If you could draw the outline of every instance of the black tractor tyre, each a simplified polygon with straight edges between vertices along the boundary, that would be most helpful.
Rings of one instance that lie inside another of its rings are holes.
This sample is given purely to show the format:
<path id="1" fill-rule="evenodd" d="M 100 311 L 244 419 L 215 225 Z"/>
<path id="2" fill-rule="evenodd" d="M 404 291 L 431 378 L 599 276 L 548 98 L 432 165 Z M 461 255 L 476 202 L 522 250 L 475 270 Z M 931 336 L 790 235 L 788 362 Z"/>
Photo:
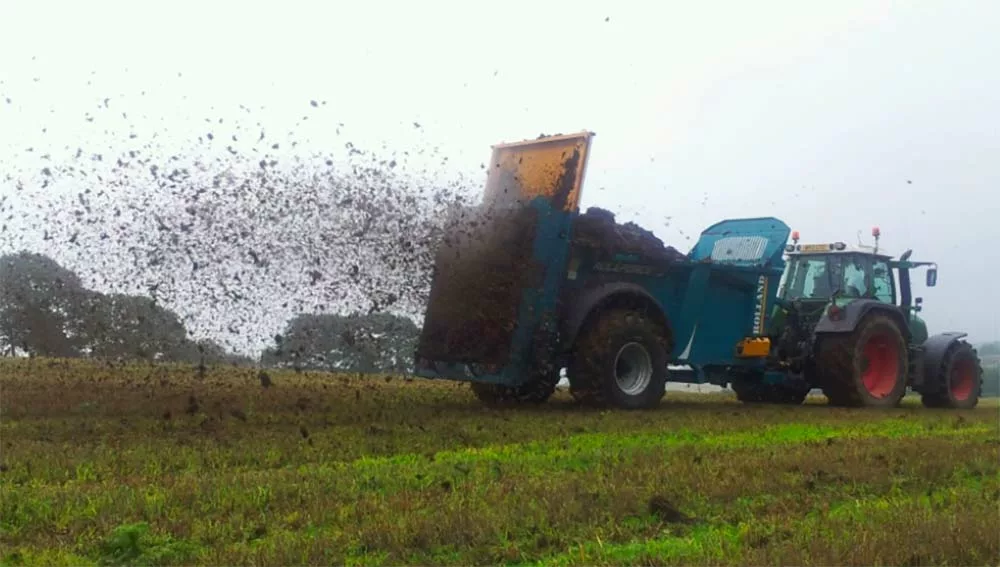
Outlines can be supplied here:
<path id="1" fill-rule="evenodd" d="M 487 406 L 498 407 L 524 405 L 535 405 L 545 403 L 555 391 L 560 376 L 556 372 L 555 375 L 543 374 L 536 375 L 533 379 L 518 386 L 511 386 L 481 382 L 471 382 L 471 388 L 479 400 Z"/>
<path id="2" fill-rule="evenodd" d="M 610 406 L 626 409 L 643 409 L 657 406 L 665 394 L 668 358 L 671 347 L 663 329 L 641 311 L 620 308 L 603 311 L 587 325 L 575 343 L 568 373 L 571 394 L 578 402 L 599 407 Z"/>
<path id="3" fill-rule="evenodd" d="M 895 320 L 883 314 L 870 314 L 863 319 L 851 334 L 823 336 L 818 345 L 816 370 L 821 386 L 831 405 L 854 407 L 862 406 L 887 408 L 897 406 L 906 392 L 908 371 L 909 355 L 905 337 Z"/>
<path id="4" fill-rule="evenodd" d="M 808 395 L 810 389 L 776 384 L 770 384 L 748 379 L 738 378 L 731 383 L 731 387 L 736 394 L 738 400 L 743 403 L 752 404 L 768 404 L 801 405 Z"/>
<path id="5" fill-rule="evenodd" d="M 933 380 L 937 390 L 922 392 L 922 402 L 926 408 L 972 409 L 976 407 L 981 396 L 983 371 L 977 351 L 966 341 L 956 341 L 943 359 L 940 368 L 928 370 L 927 380 Z"/>

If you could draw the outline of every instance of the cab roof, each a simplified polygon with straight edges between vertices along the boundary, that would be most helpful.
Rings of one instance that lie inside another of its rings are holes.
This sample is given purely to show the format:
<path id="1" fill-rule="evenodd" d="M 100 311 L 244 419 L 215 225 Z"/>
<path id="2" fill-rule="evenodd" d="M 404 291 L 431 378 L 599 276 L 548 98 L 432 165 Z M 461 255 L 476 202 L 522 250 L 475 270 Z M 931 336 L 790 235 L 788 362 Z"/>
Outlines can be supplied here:
<path id="1" fill-rule="evenodd" d="M 839 254 L 861 254 L 888 260 L 892 259 L 891 255 L 881 252 L 875 252 L 873 248 L 849 245 L 843 242 L 832 242 L 830 243 L 804 244 L 788 244 L 785 249 L 786 254 L 790 256 L 801 256 Z"/>

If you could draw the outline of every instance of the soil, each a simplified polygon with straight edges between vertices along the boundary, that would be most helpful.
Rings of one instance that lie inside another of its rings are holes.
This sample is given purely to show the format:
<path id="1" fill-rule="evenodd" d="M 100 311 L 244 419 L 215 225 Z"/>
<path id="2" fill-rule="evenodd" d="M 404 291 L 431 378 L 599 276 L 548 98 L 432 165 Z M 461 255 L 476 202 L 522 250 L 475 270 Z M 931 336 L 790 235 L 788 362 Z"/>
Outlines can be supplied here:
<path id="1" fill-rule="evenodd" d="M 686 259 L 686 255 L 672 247 L 666 245 L 651 232 L 632 222 L 621 224 L 616 222 L 614 213 L 601 208 L 591 207 L 576 219 L 573 231 L 573 244 L 596 249 L 602 257 L 612 257 L 618 253 L 636 254 L 644 259 L 656 262 L 674 262 Z"/>
<path id="2" fill-rule="evenodd" d="M 575 148 L 571 156 L 563 162 L 563 171 L 557 182 L 557 190 L 552 199 L 552 205 L 554 209 L 561 210 L 565 208 L 566 203 L 576 184 L 576 176 L 581 156 L 579 148 Z"/>

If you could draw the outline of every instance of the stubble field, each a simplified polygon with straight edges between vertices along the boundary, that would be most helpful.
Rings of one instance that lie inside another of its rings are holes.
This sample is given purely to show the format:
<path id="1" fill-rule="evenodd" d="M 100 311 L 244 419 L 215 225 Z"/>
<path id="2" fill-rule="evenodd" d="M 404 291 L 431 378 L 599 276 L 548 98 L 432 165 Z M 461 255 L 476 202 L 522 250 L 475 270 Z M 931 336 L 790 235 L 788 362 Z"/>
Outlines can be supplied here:
<path id="1" fill-rule="evenodd" d="M 145 365 L 118 366 L 37 359 L 0 362 L 0 564 L 9 565 L 161 564 L 165 565 L 432 564 L 730 564 L 997 565 L 1000 561 L 1000 430 L 997 402 L 985 399 L 974 411 L 928 410 L 908 398 L 900 408 L 885 411 L 833 409 L 821 397 L 799 407 L 743 406 L 730 395 L 669 392 L 659 409 L 642 413 L 580 409 L 562 392 L 542 407 L 505 410 L 484 409 L 465 385 L 415 380 L 272 371 L 266 388 L 256 370 Z"/>

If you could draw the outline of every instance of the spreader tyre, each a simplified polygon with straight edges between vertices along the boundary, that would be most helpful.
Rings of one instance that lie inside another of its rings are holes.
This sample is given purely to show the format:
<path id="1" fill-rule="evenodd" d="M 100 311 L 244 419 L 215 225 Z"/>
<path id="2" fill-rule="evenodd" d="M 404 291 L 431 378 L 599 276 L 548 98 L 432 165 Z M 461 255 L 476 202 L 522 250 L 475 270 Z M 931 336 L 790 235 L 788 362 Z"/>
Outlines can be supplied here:
<path id="1" fill-rule="evenodd" d="M 977 351 L 965 341 L 956 341 L 943 359 L 940 368 L 928 370 L 928 379 L 933 380 L 937 390 L 924 392 L 922 396 L 923 406 L 935 408 L 970 409 L 975 408 L 981 395 L 982 381 L 982 370 Z"/>
<path id="2" fill-rule="evenodd" d="M 573 398 L 588 405 L 611 406 L 627 409 L 655 408 L 665 394 L 667 362 L 669 346 L 663 330 L 640 310 L 612 309 L 601 313 L 584 329 L 575 346 L 568 374 Z"/>
<path id="3" fill-rule="evenodd" d="M 817 369 L 824 393 L 832 405 L 846 406 L 895 407 L 905 395 L 908 363 L 908 351 L 905 339 L 897 323 L 890 317 L 879 314 L 872 314 L 863 319 L 852 334 L 824 336 L 818 344 Z"/>
<path id="4" fill-rule="evenodd" d="M 480 401 L 489 406 L 507 406 L 541 404 L 546 402 L 555 391 L 559 378 L 558 373 L 553 376 L 547 374 L 535 376 L 533 380 L 518 386 L 509 386 L 497 384 L 478 382 L 471 382 L 472 390 Z"/>

